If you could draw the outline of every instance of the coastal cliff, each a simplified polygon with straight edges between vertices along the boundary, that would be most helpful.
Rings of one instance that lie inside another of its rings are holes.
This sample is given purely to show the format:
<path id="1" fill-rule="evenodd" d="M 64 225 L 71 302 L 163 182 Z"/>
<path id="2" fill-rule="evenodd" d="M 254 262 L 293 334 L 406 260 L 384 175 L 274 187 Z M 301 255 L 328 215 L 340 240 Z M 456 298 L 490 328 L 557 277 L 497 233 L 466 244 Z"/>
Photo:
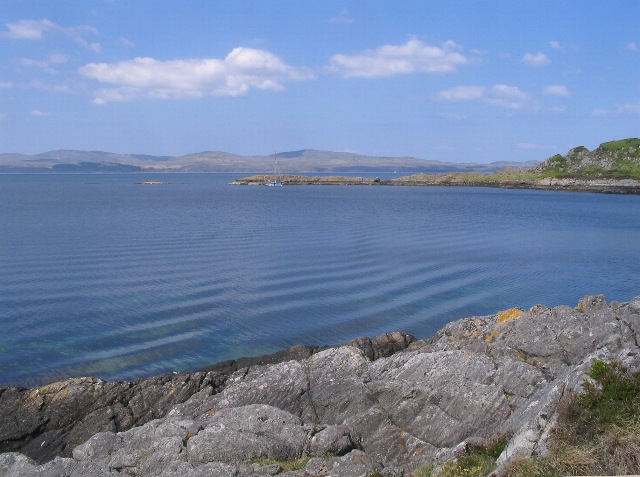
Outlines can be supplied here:
<path id="1" fill-rule="evenodd" d="M 430 339 L 420 340 L 399 332 L 370 339 L 362 338 L 340 346 L 324 348 L 298 346 L 268 357 L 221 363 L 195 373 L 173 374 L 132 382 L 111 383 L 91 378 L 77 378 L 32 389 L 0 388 L 0 468 L 0 475 L 15 476 L 37 475 L 232 476 L 280 475 L 295 476 L 354 476 L 363 475 L 407 476 L 422 466 L 443 463 L 464 454 L 471 444 L 481 444 L 506 436 L 506 446 L 497 460 L 501 469 L 517 456 L 545 455 L 561 403 L 581 388 L 593 360 L 618 361 L 631 370 L 640 370 L 640 297 L 626 303 L 606 302 L 602 296 L 586 296 L 574 307 L 536 305 L 528 311 L 516 308 L 481 317 L 471 317 L 451 323 Z M 284 472 L 281 465 L 265 458 L 288 462 L 307 456 L 301 469 Z"/>

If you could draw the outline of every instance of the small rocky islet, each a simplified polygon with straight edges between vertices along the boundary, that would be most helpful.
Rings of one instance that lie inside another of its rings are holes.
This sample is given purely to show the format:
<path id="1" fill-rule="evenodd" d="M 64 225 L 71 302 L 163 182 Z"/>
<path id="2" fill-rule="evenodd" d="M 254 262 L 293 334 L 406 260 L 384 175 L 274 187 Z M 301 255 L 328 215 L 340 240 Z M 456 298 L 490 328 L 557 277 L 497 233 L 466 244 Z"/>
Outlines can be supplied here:
<path id="1" fill-rule="evenodd" d="M 418 340 L 405 333 L 395 332 L 329 347 L 297 346 L 272 355 L 220 363 L 193 373 L 174 373 L 135 381 L 108 382 L 92 378 L 76 378 L 31 389 L 0 387 L 0 475 L 13 476 L 237 476 L 279 475 L 288 476 L 408 476 L 425 464 L 440 464 L 465 453 L 469 446 L 506 436 L 507 444 L 497 461 L 498 471 L 517 456 L 545 455 L 561 404 L 574 393 L 580 393 L 593 360 L 618 361 L 631 370 L 640 371 L 640 297 L 624 303 L 608 302 L 601 296 L 586 296 L 574 307 L 537 305 L 528 310 L 514 308 L 486 316 L 468 318 L 450 323 L 430 339 Z M 300 469 L 285 471 L 280 463 L 295 460 L 306 456 Z"/>

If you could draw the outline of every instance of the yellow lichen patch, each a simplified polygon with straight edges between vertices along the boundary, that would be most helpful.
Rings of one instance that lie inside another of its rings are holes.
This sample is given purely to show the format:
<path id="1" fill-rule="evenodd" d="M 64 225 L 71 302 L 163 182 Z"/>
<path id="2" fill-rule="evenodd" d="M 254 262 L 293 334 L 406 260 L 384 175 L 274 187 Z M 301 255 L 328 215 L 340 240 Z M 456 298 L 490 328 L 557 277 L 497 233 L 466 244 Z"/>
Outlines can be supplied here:
<path id="1" fill-rule="evenodd" d="M 489 334 L 485 334 L 484 337 L 485 341 L 489 342 L 496 338 L 498 334 L 498 330 L 494 330 L 493 332 Z"/>
<path id="2" fill-rule="evenodd" d="M 512 308 L 507 310 L 501 311 L 497 313 L 497 323 L 501 325 L 517 319 L 523 316 L 522 310 L 518 308 Z"/>

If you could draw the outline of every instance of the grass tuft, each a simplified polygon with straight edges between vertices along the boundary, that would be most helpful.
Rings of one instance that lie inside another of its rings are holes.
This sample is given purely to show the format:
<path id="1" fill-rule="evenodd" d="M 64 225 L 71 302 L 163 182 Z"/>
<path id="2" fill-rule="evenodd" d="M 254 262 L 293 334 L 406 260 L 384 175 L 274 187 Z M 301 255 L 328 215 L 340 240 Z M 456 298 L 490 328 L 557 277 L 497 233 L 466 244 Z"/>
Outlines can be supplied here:
<path id="1" fill-rule="evenodd" d="M 521 458 L 512 462 L 503 475 L 511 477 L 533 477 L 569 475 L 623 475 L 640 474 L 640 372 L 632 372 L 617 362 L 595 361 L 588 374 L 591 379 L 584 382 L 583 387 L 585 392 L 574 396 L 559 409 L 559 418 L 557 428 L 552 437 L 549 456 L 543 458 Z"/>

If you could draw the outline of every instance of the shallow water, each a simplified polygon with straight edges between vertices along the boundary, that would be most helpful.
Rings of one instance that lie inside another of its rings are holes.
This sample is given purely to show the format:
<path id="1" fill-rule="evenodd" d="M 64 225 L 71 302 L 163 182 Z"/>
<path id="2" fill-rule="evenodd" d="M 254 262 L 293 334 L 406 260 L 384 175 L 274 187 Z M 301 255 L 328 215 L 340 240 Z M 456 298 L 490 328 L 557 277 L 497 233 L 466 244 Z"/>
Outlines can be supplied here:
<path id="1" fill-rule="evenodd" d="M 192 370 L 221 360 L 276 351 L 294 344 L 327 344 L 398 329 L 426 338 L 453 319 L 490 313 L 514 306 L 574 304 L 584 295 L 601 293 L 611 300 L 624 301 L 640 294 L 640 197 L 559 192 L 466 188 L 331 186 L 273 188 L 229 186 L 235 175 L 217 174 L 124 175 L 0 175 L 0 384 L 33 385 L 73 376 L 91 375 L 108 379 L 127 379 L 175 370 Z M 158 185 L 135 184 L 147 180 L 169 182 Z"/>

